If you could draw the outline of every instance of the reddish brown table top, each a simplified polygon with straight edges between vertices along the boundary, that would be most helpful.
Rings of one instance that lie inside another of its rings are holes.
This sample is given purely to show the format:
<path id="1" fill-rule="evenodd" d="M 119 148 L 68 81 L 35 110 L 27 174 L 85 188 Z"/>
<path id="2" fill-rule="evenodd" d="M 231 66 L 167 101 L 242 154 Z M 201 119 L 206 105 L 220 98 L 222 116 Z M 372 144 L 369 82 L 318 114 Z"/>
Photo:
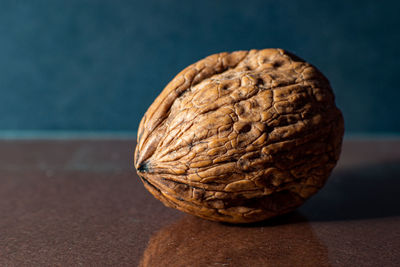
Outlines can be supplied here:
<path id="1" fill-rule="evenodd" d="M 141 262 L 150 266 L 400 266 L 400 140 L 353 140 L 345 142 L 341 160 L 324 189 L 295 212 L 267 222 L 246 226 L 235 226 L 205 221 L 165 207 L 145 190 L 134 171 L 132 165 L 135 142 L 128 140 L 69 140 L 43 141 L 0 141 L 0 266 L 136 266 Z"/>

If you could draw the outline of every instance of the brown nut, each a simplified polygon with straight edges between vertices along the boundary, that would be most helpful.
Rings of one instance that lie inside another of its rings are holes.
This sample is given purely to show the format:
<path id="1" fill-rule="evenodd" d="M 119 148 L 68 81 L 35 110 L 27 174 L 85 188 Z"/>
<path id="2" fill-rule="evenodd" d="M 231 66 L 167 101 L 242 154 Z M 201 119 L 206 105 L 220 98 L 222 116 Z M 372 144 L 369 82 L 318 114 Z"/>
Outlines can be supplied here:
<path id="1" fill-rule="evenodd" d="M 313 66 L 301 59 L 281 49 L 263 49 L 211 55 L 187 67 L 169 83 L 149 108 L 140 123 L 138 134 L 138 143 L 135 153 L 135 167 L 145 186 L 152 194 L 167 206 L 210 220 L 237 223 L 243 223 L 259 221 L 294 210 L 323 186 L 339 158 L 344 130 L 342 114 L 335 104 L 333 93 L 328 80 Z"/>

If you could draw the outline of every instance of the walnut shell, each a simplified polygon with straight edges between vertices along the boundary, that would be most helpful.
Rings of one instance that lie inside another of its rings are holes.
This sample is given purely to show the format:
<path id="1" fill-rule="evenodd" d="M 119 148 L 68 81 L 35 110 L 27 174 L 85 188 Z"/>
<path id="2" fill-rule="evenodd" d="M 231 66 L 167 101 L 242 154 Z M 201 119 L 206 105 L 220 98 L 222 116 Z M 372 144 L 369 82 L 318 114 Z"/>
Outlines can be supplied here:
<path id="1" fill-rule="evenodd" d="M 185 68 L 169 83 L 149 108 L 140 123 L 135 158 L 135 167 L 146 188 L 167 206 L 210 220 L 234 223 L 243 223 L 259 221 L 294 210 L 323 186 L 339 158 L 344 130 L 342 114 L 335 104 L 334 96 L 328 80 L 313 66 L 301 59 L 281 49 L 265 49 L 216 54 L 207 57 Z"/>

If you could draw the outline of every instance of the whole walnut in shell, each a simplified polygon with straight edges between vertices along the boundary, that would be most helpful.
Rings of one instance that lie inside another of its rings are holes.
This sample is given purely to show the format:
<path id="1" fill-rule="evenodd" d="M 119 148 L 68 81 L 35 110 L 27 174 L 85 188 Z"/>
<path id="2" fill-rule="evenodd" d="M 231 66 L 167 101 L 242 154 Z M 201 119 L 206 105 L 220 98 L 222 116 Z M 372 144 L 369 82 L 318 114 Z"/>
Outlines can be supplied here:
<path id="1" fill-rule="evenodd" d="M 291 211 L 299 206 L 323 186 L 339 158 L 344 129 L 342 114 L 335 104 L 333 93 L 328 80 L 311 64 L 281 49 L 266 49 L 214 54 L 187 67 L 169 83 L 149 108 L 140 123 L 135 158 L 135 167 L 145 186 L 152 194 L 167 206 L 210 220 L 235 223 L 243 223 L 259 221 Z"/>

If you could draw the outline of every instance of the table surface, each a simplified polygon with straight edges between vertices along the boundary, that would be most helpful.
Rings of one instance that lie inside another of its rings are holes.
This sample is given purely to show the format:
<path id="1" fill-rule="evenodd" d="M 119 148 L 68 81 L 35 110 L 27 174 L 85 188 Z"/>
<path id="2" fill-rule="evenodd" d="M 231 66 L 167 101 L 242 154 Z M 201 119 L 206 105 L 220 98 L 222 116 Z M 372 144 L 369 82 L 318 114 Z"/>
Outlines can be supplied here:
<path id="1" fill-rule="evenodd" d="M 400 266 L 400 139 L 384 140 L 352 139 L 344 142 L 341 160 L 323 189 L 295 212 L 258 224 L 237 226 L 206 221 L 165 207 L 148 193 L 142 185 L 132 166 L 135 140 L 38 140 L 0 141 L 0 266 L 136 266 L 140 264 L 144 266 Z"/>

